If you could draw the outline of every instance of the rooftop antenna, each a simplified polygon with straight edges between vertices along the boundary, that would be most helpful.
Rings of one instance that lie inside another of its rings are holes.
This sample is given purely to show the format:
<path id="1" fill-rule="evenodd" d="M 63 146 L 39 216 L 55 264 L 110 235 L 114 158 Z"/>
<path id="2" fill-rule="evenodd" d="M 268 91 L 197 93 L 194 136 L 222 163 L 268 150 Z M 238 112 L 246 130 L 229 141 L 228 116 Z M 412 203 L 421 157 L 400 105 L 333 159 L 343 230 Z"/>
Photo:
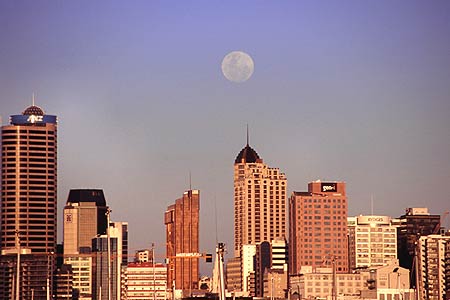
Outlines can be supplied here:
<path id="1" fill-rule="evenodd" d="M 372 204 L 374 204 L 373 201 L 373 194 L 371 194 L 371 215 L 373 216 L 374 205 Z"/>
<path id="2" fill-rule="evenodd" d="M 191 172 L 189 169 L 189 190 L 192 190 L 192 183 L 191 176 Z"/>
<path id="3" fill-rule="evenodd" d="M 215 229 L 216 233 L 215 231 L 216 237 L 216 245 L 218 242 L 218 229 L 217 212 L 217 203 L 216 194 L 214 194 L 214 202 L 215 218 Z"/>
<path id="4" fill-rule="evenodd" d="M 246 128 L 247 126 L 246 130 L 247 129 L 246 141 L 247 139 L 247 146 L 249 146 L 249 127 L 248 122 Z"/>

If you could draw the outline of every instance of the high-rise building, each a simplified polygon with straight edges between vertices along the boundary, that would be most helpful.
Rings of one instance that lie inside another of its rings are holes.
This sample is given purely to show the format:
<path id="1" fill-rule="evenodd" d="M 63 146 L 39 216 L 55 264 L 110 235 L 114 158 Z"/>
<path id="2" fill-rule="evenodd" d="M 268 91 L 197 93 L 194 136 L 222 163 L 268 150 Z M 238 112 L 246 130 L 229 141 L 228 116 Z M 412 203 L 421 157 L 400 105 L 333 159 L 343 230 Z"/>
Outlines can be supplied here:
<path id="1" fill-rule="evenodd" d="M 106 201 L 102 189 L 71 189 L 64 210 L 63 244 L 64 250 L 64 263 L 72 266 L 72 276 L 74 294 L 81 300 L 88 299 L 92 299 L 92 239 L 97 236 L 106 234 L 107 222 L 107 218 L 106 214 L 107 210 Z"/>
<path id="2" fill-rule="evenodd" d="M 289 261 L 291 274 L 298 274 L 302 266 L 322 267 L 326 261 L 334 261 L 336 265 L 336 272 L 344 273 L 348 271 L 347 217 L 348 205 L 344 182 L 326 182 L 316 181 L 308 183 L 308 192 L 293 192 L 289 201 Z"/>
<path id="3" fill-rule="evenodd" d="M 99 189 L 71 189 L 64 210 L 64 219 L 63 236 L 64 254 L 90 253 L 92 244 L 92 240 L 95 236 L 105 234 L 107 226 L 107 218 L 106 214 L 107 208 L 103 190 Z"/>
<path id="4" fill-rule="evenodd" d="M 279 168 L 272 168 L 267 166 L 259 156 L 255 150 L 247 144 L 237 155 L 234 164 L 234 251 L 235 257 L 239 257 L 242 245 L 247 244 L 256 244 L 265 241 L 270 241 L 277 238 L 284 238 L 286 234 L 286 198 L 287 180 L 285 174 L 280 172 Z"/>
<path id="5" fill-rule="evenodd" d="M 2 126 L 2 162 L 1 249 L 7 249 L 16 248 L 16 234 L 18 230 L 20 237 L 20 246 L 30 248 L 32 252 L 46 254 L 55 251 L 56 245 L 57 161 L 57 121 L 56 116 L 46 115 L 42 109 L 36 106 L 30 106 L 20 115 L 14 115 L 10 117 L 10 125 Z"/>
<path id="6" fill-rule="evenodd" d="M 241 249 L 241 253 L 240 257 L 241 261 L 242 279 L 242 291 L 248 295 L 246 296 L 249 296 L 250 288 L 250 284 L 251 274 L 255 272 L 254 263 L 254 257 L 256 254 L 256 245 L 252 244 L 254 245 L 242 245 Z"/>
<path id="7" fill-rule="evenodd" d="M 397 231 L 398 247 L 398 255 L 400 266 L 411 270 L 413 263 L 413 259 L 417 241 L 419 237 L 439 233 L 440 227 L 440 215 L 433 215 L 429 213 L 428 208 L 407 208 L 405 214 L 399 217 L 400 223 Z M 411 280 L 412 285 L 416 280 Z M 414 278 L 415 273 L 411 274 Z"/>
<path id="8" fill-rule="evenodd" d="M 24 272 L 27 267 L 26 275 L 30 278 L 27 282 L 24 275 L 20 277 L 19 286 L 15 285 L 20 295 L 30 295 L 34 290 L 34 299 L 46 299 L 47 277 L 52 282 L 52 272 L 54 264 L 54 254 L 56 249 L 57 203 L 57 117 L 53 115 L 47 115 L 40 107 L 33 105 L 24 110 L 22 114 L 10 116 L 10 125 L 1 126 L 2 176 L 0 244 L 3 255 L 0 259 L 1 268 L 9 268 L 16 264 L 13 252 L 30 253 L 28 257 L 24 255 L 21 259 L 22 263 L 20 269 Z M 0 278 L 0 282 L 10 282 L 9 288 L 13 286 L 11 277 Z M 15 272 L 5 271 L 0 271 L 1 274 L 11 274 Z M 10 293 L 13 291 L 9 290 L 0 292 Z"/>
<path id="9" fill-rule="evenodd" d="M 419 295 L 420 299 L 429 299 L 431 300 L 446 299 L 447 287 L 448 282 L 446 282 L 448 274 L 446 274 L 446 249 L 448 244 L 450 244 L 450 236 L 446 236 L 433 234 L 427 236 L 423 236 L 418 239 L 419 274 Z"/>
<path id="10" fill-rule="evenodd" d="M 119 299 L 121 294 L 121 277 L 122 267 L 127 266 L 128 246 L 128 223 L 124 222 L 112 222 L 107 230 L 107 234 L 98 236 L 92 239 L 93 275 L 93 282 L 92 286 L 93 290 L 93 295 L 92 299 L 104 300 L 111 299 Z M 110 292 L 111 297 L 108 296 Z"/>
<path id="11" fill-rule="evenodd" d="M 386 216 L 373 216 L 375 215 L 364 216 L 360 215 L 355 217 L 347 217 L 348 224 L 349 252 L 349 267 L 351 271 L 357 268 L 381 266 L 390 264 L 392 261 L 397 259 L 397 222 Z"/>
<path id="12" fill-rule="evenodd" d="M 166 256 L 168 259 L 168 281 L 173 290 L 182 290 L 186 293 L 198 288 L 199 274 L 199 259 L 194 255 L 199 253 L 199 219 L 200 197 L 199 190 L 189 190 L 184 192 L 183 196 L 175 201 L 175 204 L 169 206 L 165 212 L 166 238 Z M 171 286 L 174 281 L 175 287 Z"/>

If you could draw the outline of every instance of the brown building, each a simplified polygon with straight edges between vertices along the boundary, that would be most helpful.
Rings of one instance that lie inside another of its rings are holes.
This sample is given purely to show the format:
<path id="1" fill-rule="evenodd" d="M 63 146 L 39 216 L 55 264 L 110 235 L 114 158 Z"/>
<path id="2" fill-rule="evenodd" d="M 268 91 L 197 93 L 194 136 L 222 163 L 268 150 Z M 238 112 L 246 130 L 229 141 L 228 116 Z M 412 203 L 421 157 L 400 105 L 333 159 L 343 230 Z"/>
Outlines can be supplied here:
<path id="1" fill-rule="evenodd" d="M 166 237 L 166 256 L 168 259 L 167 272 L 169 289 L 175 281 L 174 289 L 189 292 L 198 288 L 199 274 L 199 260 L 197 255 L 199 251 L 199 203 L 200 197 L 199 190 L 189 190 L 183 193 L 182 198 L 177 199 L 173 205 L 170 205 L 165 213 Z"/>
<path id="2" fill-rule="evenodd" d="M 247 144 L 237 155 L 234 164 L 234 249 L 235 257 L 240 257 L 242 244 L 255 244 L 280 238 L 284 238 L 286 234 L 286 198 L 287 180 L 285 175 L 277 168 L 268 167 L 259 156 L 255 150 Z"/>
<path id="3" fill-rule="evenodd" d="M 342 273 L 348 272 L 348 252 L 347 229 L 347 218 L 348 206 L 344 182 L 326 182 L 317 181 L 308 183 L 308 192 L 293 192 L 289 201 L 289 235 L 290 239 L 289 256 L 290 274 L 298 274 L 302 266 L 320 267 L 332 261 L 334 256 L 336 267 L 336 271 Z"/>
<path id="4" fill-rule="evenodd" d="M 28 267 L 27 275 L 31 278 L 27 283 L 22 275 L 19 285 L 19 294 L 27 295 L 34 291 L 34 299 L 45 299 L 46 280 L 52 278 L 49 273 L 53 265 L 53 255 L 56 249 L 57 189 L 57 117 L 52 115 L 46 115 L 40 107 L 33 105 L 24 110 L 21 115 L 14 115 L 10 117 L 10 124 L 1 127 L 2 169 L 1 217 L 0 246 L 3 254 L 9 254 L 1 257 L 1 267 L 6 269 L 1 271 L 6 277 L 0 278 L 0 282 L 11 282 L 10 272 L 5 270 L 12 266 L 9 262 L 11 253 L 17 253 L 17 249 L 30 253 L 30 257 L 22 256 L 21 261 L 28 262 L 20 265 L 23 272 Z"/>

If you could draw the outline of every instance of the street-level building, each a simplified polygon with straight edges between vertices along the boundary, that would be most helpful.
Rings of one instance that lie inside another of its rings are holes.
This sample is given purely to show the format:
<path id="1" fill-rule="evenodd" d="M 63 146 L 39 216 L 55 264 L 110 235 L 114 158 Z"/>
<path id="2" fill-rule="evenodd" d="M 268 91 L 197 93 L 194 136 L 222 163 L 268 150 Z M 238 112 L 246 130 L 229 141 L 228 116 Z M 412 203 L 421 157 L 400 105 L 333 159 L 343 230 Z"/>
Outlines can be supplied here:
<path id="1" fill-rule="evenodd" d="M 133 262 L 128 264 L 122 275 L 122 299 L 133 300 L 145 300 L 150 299 L 163 300 L 167 299 L 167 267 L 163 264 L 154 264 L 150 262 Z"/>

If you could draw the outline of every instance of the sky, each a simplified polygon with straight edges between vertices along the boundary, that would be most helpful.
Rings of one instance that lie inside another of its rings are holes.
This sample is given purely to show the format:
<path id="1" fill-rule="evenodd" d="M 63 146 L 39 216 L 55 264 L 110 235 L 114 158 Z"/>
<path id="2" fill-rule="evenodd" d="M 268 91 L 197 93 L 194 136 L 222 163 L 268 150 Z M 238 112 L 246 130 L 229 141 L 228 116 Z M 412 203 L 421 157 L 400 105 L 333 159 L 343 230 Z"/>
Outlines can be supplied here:
<path id="1" fill-rule="evenodd" d="M 47 114 L 58 115 L 58 196 L 59 220 L 70 188 L 102 188 L 112 211 L 111 220 L 129 222 L 130 252 L 156 244 L 156 254 L 162 259 L 165 254 L 164 210 L 189 188 L 189 173 L 193 187 L 201 192 L 200 247 L 202 252 L 213 252 L 217 240 L 225 242 L 230 256 L 233 248 L 233 162 L 246 142 L 246 124 L 250 129 L 250 144 L 270 167 L 278 167 L 288 178 L 288 193 L 307 190 L 307 182 L 318 180 L 346 181 L 350 215 L 373 214 L 398 217 L 409 207 L 428 207 L 433 214 L 441 214 L 450 209 L 450 198 L 446 186 L 450 181 L 450 1 L 439 1 L 163 1 L 0 1 L 0 115 L 5 125 L 10 115 L 19 114 L 31 104 L 32 94 Z M 222 74 L 220 66 L 224 55 L 237 50 L 249 53 L 256 67 L 251 78 L 243 83 L 231 83 Z M 62 222 L 58 221 L 59 240 L 62 241 Z M 202 266 L 202 273 L 210 272 L 210 266 Z"/>

